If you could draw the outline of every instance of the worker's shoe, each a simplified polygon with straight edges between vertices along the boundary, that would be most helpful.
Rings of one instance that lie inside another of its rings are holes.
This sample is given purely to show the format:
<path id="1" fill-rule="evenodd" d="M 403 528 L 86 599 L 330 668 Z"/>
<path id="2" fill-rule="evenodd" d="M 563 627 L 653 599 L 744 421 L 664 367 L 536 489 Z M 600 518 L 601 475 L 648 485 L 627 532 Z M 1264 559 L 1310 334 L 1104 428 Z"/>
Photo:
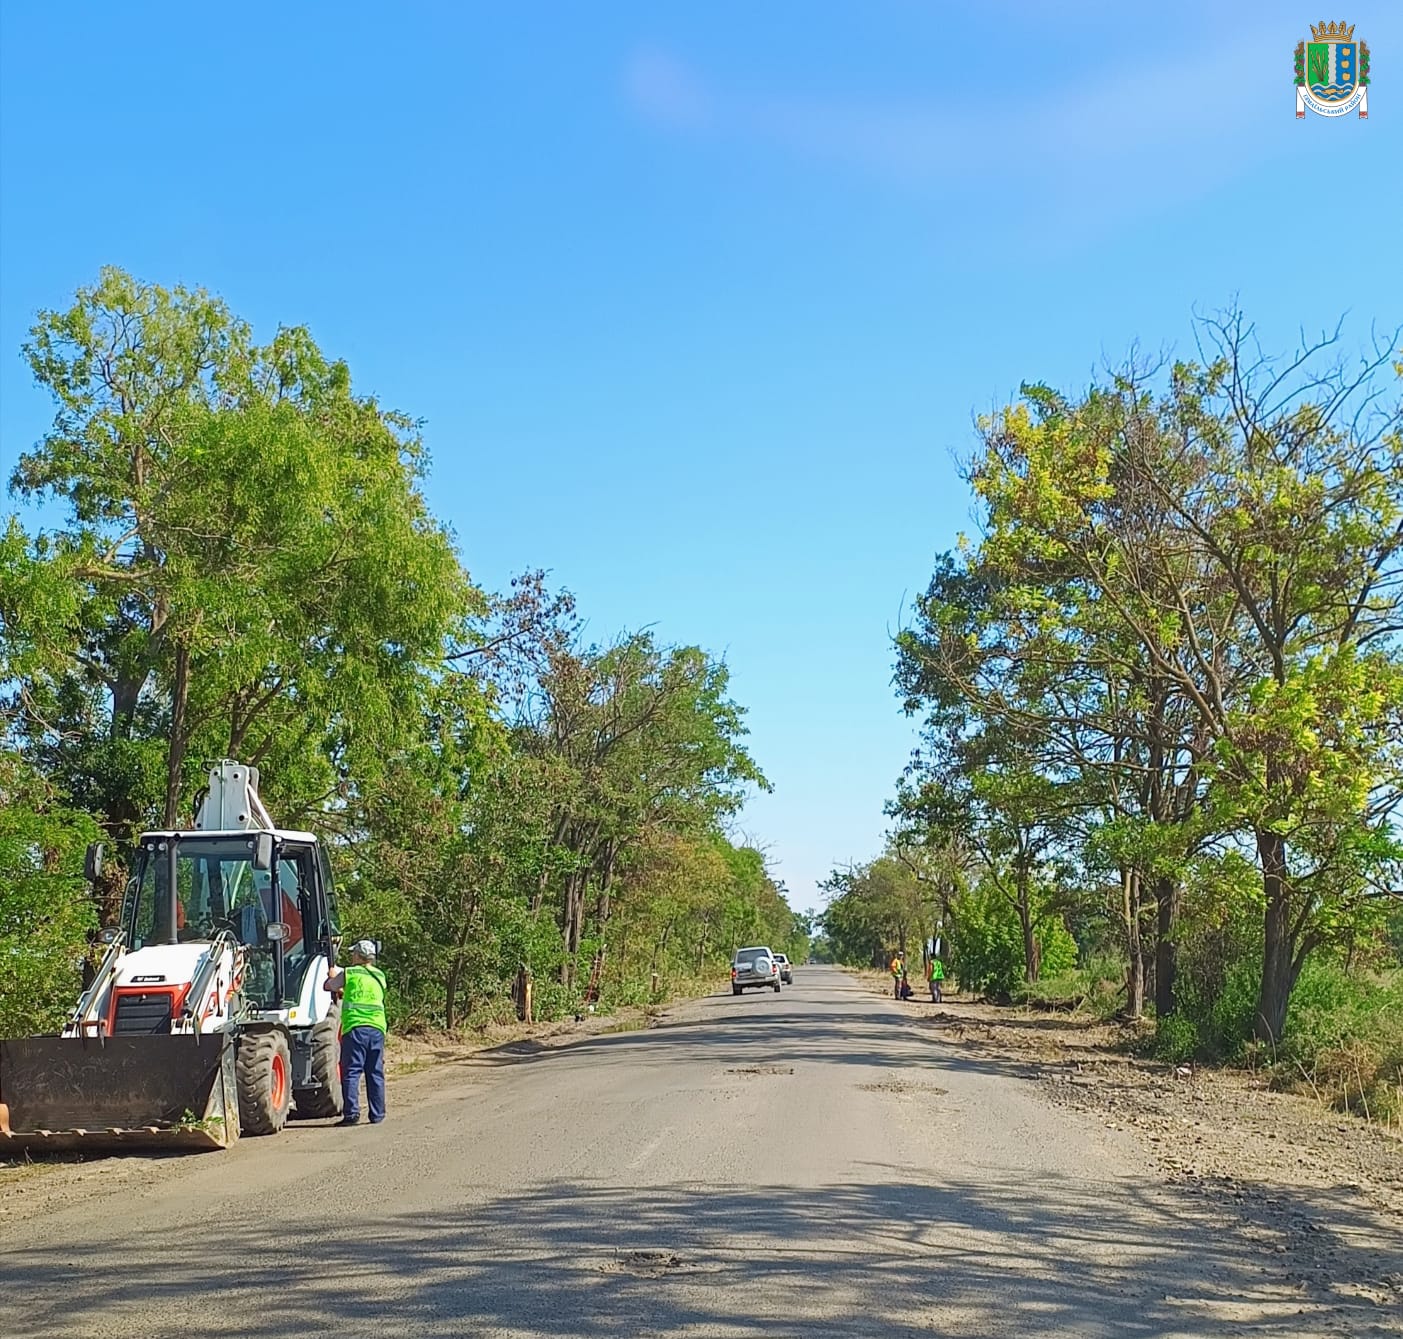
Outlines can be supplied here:
<path id="1" fill-rule="evenodd" d="M 359 1117 L 343 1117 L 333 1128 L 351 1127 L 359 1124 Z"/>

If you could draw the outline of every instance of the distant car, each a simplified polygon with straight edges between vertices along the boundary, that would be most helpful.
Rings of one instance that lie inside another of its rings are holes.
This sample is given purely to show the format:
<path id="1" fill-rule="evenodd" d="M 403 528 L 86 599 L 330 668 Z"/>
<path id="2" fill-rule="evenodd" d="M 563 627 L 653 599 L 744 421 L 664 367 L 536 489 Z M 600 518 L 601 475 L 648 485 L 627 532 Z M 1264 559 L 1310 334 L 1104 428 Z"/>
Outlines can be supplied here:
<path id="1" fill-rule="evenodd" d="M 793 985 L 793 968 L 785 953 L 775 953 L 774 959 L 778 966 L 781 979 L 784 984 Z"/>
<path id="2" fill-rule="evenodd" d="M 780 970 L 773 951 L 765 946 L 755 946 L 738 950 L 734 956 L 731 971 L 731 986 L 733 995 L 740 995 L 745 989 L 771 987 L 777 994 L 781 989 Z"/>

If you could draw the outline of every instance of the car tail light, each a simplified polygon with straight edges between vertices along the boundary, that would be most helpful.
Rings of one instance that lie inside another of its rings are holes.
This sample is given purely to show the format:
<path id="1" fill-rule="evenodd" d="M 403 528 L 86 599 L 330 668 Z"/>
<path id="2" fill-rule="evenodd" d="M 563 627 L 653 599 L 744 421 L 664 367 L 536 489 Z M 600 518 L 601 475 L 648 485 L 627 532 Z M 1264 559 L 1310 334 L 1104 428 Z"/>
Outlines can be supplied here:
<path id="1" fill-rule="evenodd" d="M 733 980 L 736 977 L 737 971 L 734 965 L 731 969 L 731 976 Z"/>

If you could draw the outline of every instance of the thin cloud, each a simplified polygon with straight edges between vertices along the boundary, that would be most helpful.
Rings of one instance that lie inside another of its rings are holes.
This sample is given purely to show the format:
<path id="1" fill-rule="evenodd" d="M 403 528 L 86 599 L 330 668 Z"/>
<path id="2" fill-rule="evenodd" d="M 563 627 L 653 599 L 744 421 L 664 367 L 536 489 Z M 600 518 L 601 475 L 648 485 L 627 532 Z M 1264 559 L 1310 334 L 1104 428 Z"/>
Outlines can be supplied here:
<path id="1" fill-rule="evenodd" d="M 633 53 L 625 72 L 625 91 L 632 104 L 651 122 L 670 129 L 701 130 L 713 122 L 713 100 L 709 90 L 682 64 L 663 50 L 646 48 Z"/>
<path id="2" fill-rule="evenodd" d="M 996 86 L 907 103 L 745 96 L 706 78 L 669 53 L 653 47 L 637 52 L 626 67 L 625 90 L 642 119 L 667 131 L 764 143 L 795 156 L 832 163 L 909 188 L 950 188 L 1002 168 L 1045 183 L 1116 168 L 1153 150 L 1156 169 L 1202 164 L 1206 148 L 1223 137 L 1225 125 L 1242 130 L 1275 109 L 1271 96 L 1273 66 L 1261 57 L 1270 42 L 1257 37 L 1239 44 L 1208 46 L 1188 57 L 1137 68 L 1121 66 L 1119 74 L 1086 87 L 1084 82 L 1029 99 Z M 1221 176 L 1224 163 L 1207 175 Z"/>

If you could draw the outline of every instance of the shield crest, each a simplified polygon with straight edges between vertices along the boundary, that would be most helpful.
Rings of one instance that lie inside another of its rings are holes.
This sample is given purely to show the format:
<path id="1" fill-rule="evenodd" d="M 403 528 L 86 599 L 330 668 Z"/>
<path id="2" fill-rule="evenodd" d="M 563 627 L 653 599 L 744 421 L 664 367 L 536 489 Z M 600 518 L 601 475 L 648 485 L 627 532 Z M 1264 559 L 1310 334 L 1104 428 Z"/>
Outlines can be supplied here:
<path id="1" fill-rule="evenodd" d="M 1311 40 L 1297 43 L 1294 58 L 1294 81 L 1296 88 L 1296 117 L 1303 120 L 1308 109 L 1328 118 L 1339 118 L 1357 109 L 1360 120 L 1368 117 L 1368 86 L 1370 82 L 1370 52 L 1367 42 L 1355 40 L 1355 27 L 1345 21 L 1311 24 Z"/>
<path id="2" fill-rule="evenodd" d="M 1307 80 L 1311 93 L 1322 102 L 1330 103 L 1346 100 L 1354 91 L 1358 77 L 1358 48 L 1355 42 L 1310 42 L 1307 47 Z"/>

